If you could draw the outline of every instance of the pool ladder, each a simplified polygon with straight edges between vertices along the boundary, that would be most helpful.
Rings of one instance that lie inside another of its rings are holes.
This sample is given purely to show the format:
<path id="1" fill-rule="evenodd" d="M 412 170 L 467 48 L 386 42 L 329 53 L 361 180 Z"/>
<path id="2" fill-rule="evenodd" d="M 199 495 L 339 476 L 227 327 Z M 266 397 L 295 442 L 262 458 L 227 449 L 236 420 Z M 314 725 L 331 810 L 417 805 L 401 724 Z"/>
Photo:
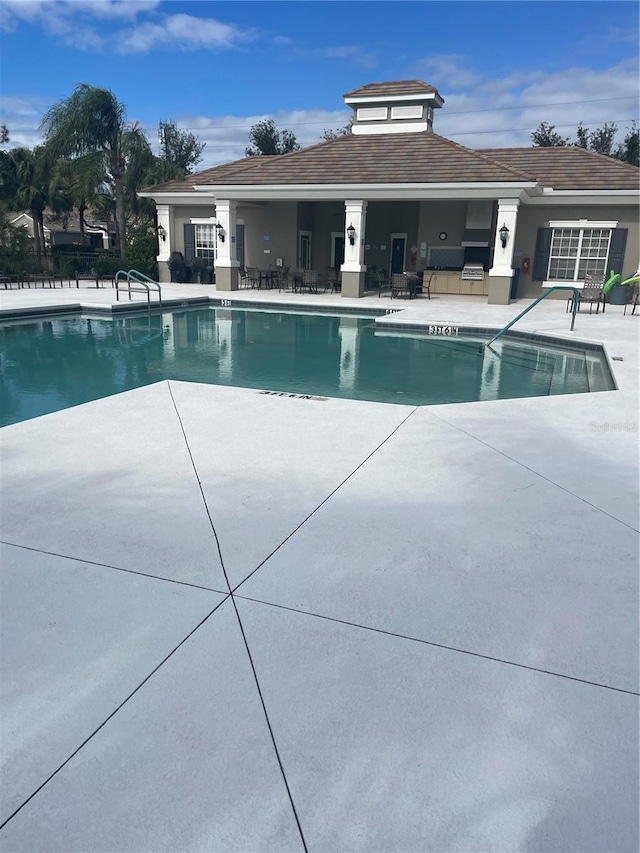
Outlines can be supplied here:
<path id="1" fill-rule="evenodd" d="M 485 345 L 489 347 L 506 332 L 519 320 L 540 302 L 556 290 L 569 290 L 573 292 L 572 309 L 572 314 L 570 331 L 574 331 L 575 317 L 579 306 L 580 296 L 580 290 L 573 286 L 556 285 L 548 289 L 504 327 Z"/>
<path id="2" fill-rule="evenodd" d="M 160 310 L 162 310 L 162 300 L 161 287 L 159 283 L 142 273 L 134 269 L 127 270 L 120 270 L 116 273 L 115 278 L 116 299 L 119 301 L 119 292 L 128 292 L 130 302 L 132 292 L 146 292 L 148 312 L 151 308 L 151 300 L 150 296 L 152 287 L 157 289 Z M 120 285 L 124 278 L 126 281 L 126 286 L 122 287 Z"/>

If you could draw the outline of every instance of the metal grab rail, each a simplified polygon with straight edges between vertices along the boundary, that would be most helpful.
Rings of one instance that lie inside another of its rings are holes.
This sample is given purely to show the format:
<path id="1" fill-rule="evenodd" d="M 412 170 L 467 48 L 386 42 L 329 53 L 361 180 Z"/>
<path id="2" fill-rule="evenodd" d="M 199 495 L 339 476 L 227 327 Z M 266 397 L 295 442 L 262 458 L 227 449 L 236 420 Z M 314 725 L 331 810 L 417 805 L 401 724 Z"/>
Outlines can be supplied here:
<path id="1" fill-rule="evenodd" d="M 116 274 L 114 279 L 116 292 L 116 298 L 119 302 L 119 293 L 125 290 L 129 293 L 129 301 L 131 301 L 131 292 L 144 292 L 139 289 L 143 287 L 147 295 L 148 308 L 150 311 L 151 305 L 150 295 L 151 289 L 149 285 L 153 285 L 157 289 L 160 307 L 162 310 L 162 300 L 161 287 L 159 283 L 142 273 L 134 269 L 127 270 L 119 270 Z M 127 287 L 122 289 L 119 285 L 121 280 L 126 277 Z M 139 286 L 136 288 L 131 286 L 132 282 Z"/>
<path id="2" fill-rule="evenodd" d="M 548 289 L 495 335 L 485 346 L 489 346 L 506 332 L 520 319 L 540 302 L 554 291 L 559 290 L 570 290 L 574 293 L 570 331 L 574 331 L 575 319 L 579 304 L 580 298 L 580 290 L 573 286 L 567 286 L 557 285 Z"/>

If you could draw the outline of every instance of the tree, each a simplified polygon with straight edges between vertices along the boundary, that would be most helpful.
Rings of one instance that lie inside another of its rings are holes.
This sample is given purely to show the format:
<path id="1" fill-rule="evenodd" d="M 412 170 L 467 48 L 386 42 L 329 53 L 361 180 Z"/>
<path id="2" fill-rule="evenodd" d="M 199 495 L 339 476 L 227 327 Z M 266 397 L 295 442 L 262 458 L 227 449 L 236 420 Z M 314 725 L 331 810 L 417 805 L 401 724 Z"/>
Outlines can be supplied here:
<path id="1" fill-rule="evenodd" d="M 615 122 L 607 123 L 590 131 L 580 122 L 576 130 L 576 138 L 575 142 L 556 133 L 553 126 L 542 122 L 532 135 L 533 146 L 575 146 L 639 166 L 640 162 L 639 152 L 640 148 L 639 131 L 634 121 L 623 141 L 614 150 L 614 142 L 618 129 Z"/>
<path id="2" fill-rule="evenodd" d="M 602 127 L 597 128 L 593 131 L 589 131 L 581 122 L 578 127 L 576 133 L 576 145 L 584 149 L 590 150 L 605 156 L 614 156 L 612 151 L 614 138 L 617 132 L 617 125 L 614 123 L 605 123 Z"/>
<path id="3" fill-rule="evenodd" d="M 0 127 L 0 144 L 5 145 L 9 143 L 10 139 L 9 135 L 9 131 L 6 125 L 2 124 Z"/>
<path id="4" fill-rule="evenodd" d="M 200 143 L 199 138 L 190 132 L 179 130 L 175 122 L 171 119 L 166 122 L 160 121 L 158 131 L 160 143 L 160 159 L 177 167 L 185 173 L 190 173 L 201 160 L 206 143 Z"/>
<path id="5" fill-rule="evenodd" d="M 353 124 L 353 117 L 352 115 L 348 122 L 344 127 L 333 129 L 334 128 L 324 129 L 320 138 L 324 141 L 329 141 L 351 133 Z"/>
<path id="6" fill-rule="evenodd" d="M 277 155 L 299 150 L 300 146 L 295 137 L 289 130 L 278 131 L 273 120 L 269 119 L 258 122 L 250 128 L 249 139 L 252 145 L 246 148 L 245 152 L 247 156 L 270 155 Z"/>
<path id="7" fill-rule="evenodd" d="M 44 211 L 49 199 L 49 188 L 52 163 L 44 146 L 37 146 L 33 150 L 22 148 L 12 149 L 8 154 L 14 173 L 14 186 L 13 202 L 16 207 L 28 210 L 33 220 L 34 234 L 34 248 L 37 255 L 42 255 L 45 250 L 44 225 Z"/>
<path id="8" fill-rule="evenodd" d="M 542 122 L 531 136 L 532 140 L 534 146 L 543 147 L 556 147 L 569 145 L 569 139 L 561 136 L 555 130 L 555 126 Z"/>
<path id="9" fill-rule="evenodd" d="M 619 146 L 614 156 L 618 159 L 636 166 L 640 166 L 640 132 L 635 122 L 633 122 L 622 142 Z"/>
<path id="10" fill-rule="evenodd" d="M 102 167 L 102 156 L 98 153 L 74 160 L 60 160 L 56 164 L 51 186 L 54 191 L 58 186 L 61 193 L 66 193 L 72 207 L 78 210 L 80 232 L 83 244 L 85 235 L 85 213 L 95 205 L 96 198 L 104 184 L 104 171 Z"/>
<path id="11" fill-rule="evenodd" d="M 41 127 L 45 132 L 46 144 L 53 157 L 79 161 L 89 155 L 101 154 L 105 180 L 110 186 L 115 202 L 116 222 L 120 255 L 124 259 L 126 244 L 125 193 L 125 173 L 131 157 L 151 148 L 138 125 L 127 124 L 124 105 L 119 102 L 110 90 L 93 87 L 87 84 L 80 84 L 69 97 L 54 105 L 45 115 Z"/>
<path id="12" fill-rule="evenodd" d="M 24 258 L 33 248 L 33 241 L 25 228 L 12 225 L 9 220 L 8 213 L 5 204 L 0 204 L 0 250 L 3 254 L 16 255 Z"/>

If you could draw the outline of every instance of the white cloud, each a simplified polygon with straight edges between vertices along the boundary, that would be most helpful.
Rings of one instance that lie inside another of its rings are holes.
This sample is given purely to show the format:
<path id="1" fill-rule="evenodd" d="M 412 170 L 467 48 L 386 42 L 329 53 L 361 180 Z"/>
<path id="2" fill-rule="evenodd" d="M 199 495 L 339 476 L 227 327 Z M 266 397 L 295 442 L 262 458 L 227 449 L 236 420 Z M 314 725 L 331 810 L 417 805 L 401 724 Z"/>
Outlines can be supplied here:
<path id="1" fill-rule="evenodd" d="M 0 104 L 0 123 L 7 125 L 10 135 L 10 142 L 4 148 L 25 147 L 32 148 L 44 140 L 38 129 L 43 115 L 50 105 L 46 99 L 38 96 L 3 95 Z"/>
<path id="2" fill-rule="evenodd" d="M 84 51 L 104 49 L 107 41 L 92 24 L 94 19 L 132 20 L 142 11 L 152 11 L 158 4 L 156 0 L 73 0 L 2 0 L 0 7 L 0 28 L 13 33 L 22 22 L 39 26 L 45 31 L 50 33 L 68 45 Z"/>
<path id="3" fill-rule="evenodd" d="M 248 43 L 259 37 L 254 29 L 243 29 L 211 18 L 207 19 L 184 14 L 166 16 L 160 23 L 145 22 L 132 29 L 123 31 L 119 34 L 117 42 L 119 53 L 136 52 L 147 52 L 159 45 L 170 44 L 175 48 L 183 50 L 193 50 L 207 48 L 229 48 Z"/>
<path id="4" fill-rule="evenodd" d="M 531 145 L 531 134 L 542 121 L 555 125 L 560 134 L 573 138 L 580 121 L 592 128 L 613 120 L 619 124 L 618 141 L 623 137 L 632 119 L 638 117 L 638 60 L 622 61 L 601 71 L 576 67 L 554 72 L 535 70 L 515 73 L 496 80 L 477 75 L 475 81 L 463 90 L 449 93 L 446 88 L 446 81 L 433 78 L 428 81 L 439 87 L 446 100 L 445 106 L 436 112 L 434 127 L 436 132 L 472 148 L 527 146 Z M 345 109 L 331 111 L 319 110 L 289 111 L 285 110 L 267 115 L 235 116 L 179 116 L 175 119 L 178 126 L 191 131 L 207 144 L 199 169 L 243 158 L 250 126 L 265 118 L 272 118 L 278 128 L 292 130 L 302 147 L 318 142 L 324 128 L 339 128 L 347 123 L 351 110 Z M 39 98 L 5 95 L 0 108 L 0 121 L 8 125 L 11 136 L 10 146 L 37 144 L 42 139 L 37 129 L 42 116 L 50 105 Z M 156 147 L 156 126 L 147 128 L 149 138 Z"/>
<path id="5" fill-rule="evenodd" d="M 52 22 L 77 20 L 80 16 L 90 18 L 132 20 L 141 12 L 150 12 L 158 6 L 159 0 L 2 0 L 0 7 L 0 25 L 5 29 L 12 31 L 22 22 L 39 23 L 47 29 Z"/>
<path id="6" fill-rule="evenodd" d="M 618 139 L 622 138 L 631 120 L 638 117 L 638 59 L 624 61 L 603 70 L 575 67 L 552 72 L 536 70 L 525 72 L 518 71 L 501 79 L 489 79 L 469 69 L 471 83 L 462 90 L 447 93 L 447 77 L 428 79 L 445 98 L 445 106 L 436 112 L 434 128 L 438 133 L 469 147 L 514 147 L 531 145 L 531 132 L 543 121 L 555 125 L 561 135 L 575 138 L 575 130 L 581 121 L 587 126 L 595 127 L 614 120 L 618 125 Z"/>
<path id="7" fill-rule="evenodd" d="M 248 137 L 251 126 L 265 119 L 272 119 L 279 130 L 288 129 L 295 135 L 298 142 L 302 147 L 318 143 L 324 129 L 343 127 L 347 122 L 351 111 L 346 109 L 337 111 L 311 110 L 281 111 L 277 113 L 247 116 L 183 117 L 176 121 L 179 128 L 189 130 L 207 145 L 203 153 L 203 159 L 197 168 L 200 170 L 242 158 L 249 143 Z M 154 149 L 157 154 L 157 143 L 154 136 L 155 129 L 149 129 L 148 134 L 153 140 Z"/>
<path id="8" fill-rule="evenodd" d="M 479 81 L 479 74 L 471 69 L 469 58 L 461 54 L 440 54 L 419 60 L 416 64 L 416 73 L 422 79 L 438 87 L 438 83 L 433 81 L 446 81 L 447 86 L 453 91 L 467 88 Z"/>
<path id="9" fill-rule="evenodd" d="M 245 29 L 210 18 L 205 18 L 184 14 L 169 15 L 136 23 L 140 16 L 155 10 L 159 4 L 156 0 L 47 0 L 0 0 L 0 28 L 13 33 L 22 22 L 37 25 L 70 46 L 83 51 L 107 49 L 113 46 L 120 53 L 145 53 L 156 47 L 168 44 L 178 49 L 185 50 L 233 48 L 253 41 L 259 36 L 255 29 Z M 95 22 L 106 20 L 116 22 L 130 22 L 131 26 L 105 35 Z"/>
<path id="10" fill-rule="evenodd" d="M 76 9 L 80 8 L 84 14 L 90 14 L 96 17 L 106 19 L 135 19 L 140 13 L 153 11 L 159 4 L 159 0 L 74 0 L 70 0 L 69 5 Z"/>

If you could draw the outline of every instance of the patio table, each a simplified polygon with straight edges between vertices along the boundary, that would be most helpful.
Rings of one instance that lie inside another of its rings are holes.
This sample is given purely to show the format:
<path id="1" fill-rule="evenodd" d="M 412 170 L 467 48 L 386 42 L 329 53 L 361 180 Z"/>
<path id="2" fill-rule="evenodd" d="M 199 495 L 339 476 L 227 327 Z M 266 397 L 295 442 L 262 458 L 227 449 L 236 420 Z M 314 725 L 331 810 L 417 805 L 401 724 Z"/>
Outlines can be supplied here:
<path id="1" fill-rule="evenodd" d="M 260 270 L 259 275 L 258 288 L 272 289 L 276 287 L 278 282 L 278 271 L 270 269 L 268 270 Z"/>

